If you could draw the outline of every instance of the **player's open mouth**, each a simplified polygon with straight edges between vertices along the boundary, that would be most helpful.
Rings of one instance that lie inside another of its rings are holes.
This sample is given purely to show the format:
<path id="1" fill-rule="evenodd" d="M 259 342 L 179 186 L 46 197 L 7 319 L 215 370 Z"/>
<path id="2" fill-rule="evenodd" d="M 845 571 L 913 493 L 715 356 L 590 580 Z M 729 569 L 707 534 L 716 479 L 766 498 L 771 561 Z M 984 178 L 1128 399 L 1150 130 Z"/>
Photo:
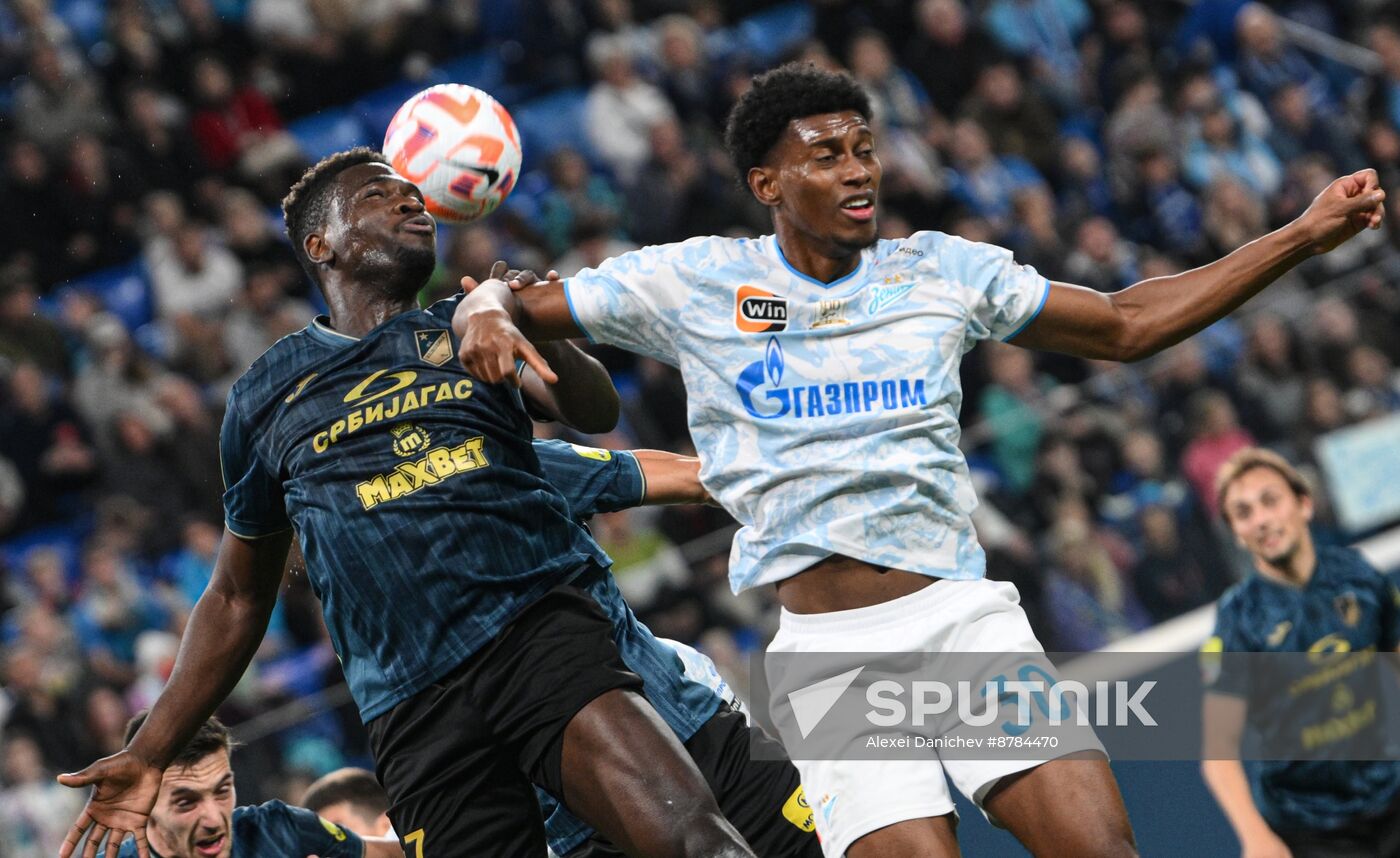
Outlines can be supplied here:
<path id="1" fill-rule="evenodd" d="M 859 222 L 869 222 L 874 216 L 874 196 L 869 194 L 862 194 L 843 201 L 840 207 L 845 215 Z"/>
<path id="2" fill-rule="evenodd" d="M 417 215 L 408 219 L 401 224 L 401 228 L 406 231 L 423 234 L 432 234 L 435 230 L 435 223 L 428 215 Z"/>
<path id="3" fill-rule="evenodd" d="M 220 853 L 225 841 L 225 835 L 221 834 L 216 837 L 199 840 L 194 843 L 197 852 L 202 855 L 216 856 Z"/>

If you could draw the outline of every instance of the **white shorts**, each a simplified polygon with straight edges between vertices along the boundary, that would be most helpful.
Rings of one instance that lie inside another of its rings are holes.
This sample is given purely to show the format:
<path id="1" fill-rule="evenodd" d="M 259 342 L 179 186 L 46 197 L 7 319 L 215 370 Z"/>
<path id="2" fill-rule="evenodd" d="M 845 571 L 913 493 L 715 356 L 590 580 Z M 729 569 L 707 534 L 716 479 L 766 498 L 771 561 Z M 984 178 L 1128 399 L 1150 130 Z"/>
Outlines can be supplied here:
<path id="1" fill-rule="evenodd" d="M 818 614 L 795 614 L 782 610 L 779 629 L 767 653 L 876 652 L 1043 652 L 1030 627 L 1013 584 L 997 581 L 940 579 L 925 588 L 895 600 L 864 608 Z M 944 759 L 932 753 L 921 759 L 889 760 L 853 759 L 795 759 L 827 858 L 839 858 L 861 836 L 901 821 L 955 813 L 947 779 L 977 806 L 1000 778 L 1041 765 L 1046 757 L 1033 760 Z"/>

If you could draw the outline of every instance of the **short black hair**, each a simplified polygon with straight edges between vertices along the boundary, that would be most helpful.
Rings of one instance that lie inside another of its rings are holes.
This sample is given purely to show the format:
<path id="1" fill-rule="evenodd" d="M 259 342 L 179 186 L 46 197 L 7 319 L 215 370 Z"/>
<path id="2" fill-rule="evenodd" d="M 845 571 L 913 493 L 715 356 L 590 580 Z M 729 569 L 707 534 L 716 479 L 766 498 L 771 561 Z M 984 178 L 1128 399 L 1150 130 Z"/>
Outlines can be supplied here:
<path id="1" fill-rule="evenodd" d="M 301 800 L 301 805 L 318 814 L 330 806 L 344 802 L 348 804 L 361 816 L 368 820 L 372 820 L 388 812 L 389 802 L 387 794 L 372 772 L 358 768 L 344 768 L 325 775 L 310 785 Z"/>
<path id="2" fill-rule="evenodd" d="M 389 166 L 389 160 L 380 152 L 365 145 L 329 155 L 307 169 L 282 200 L 282 208 L 286 233 L 292 245 L 295 256 L 313 282 L 319 283 L 316 266 L 305 253 L 304 243 L 306 236 L 325 222 L 329 215 L 330 181 L 345 169 L 365 163 L 381 163 Z"/>
<path id="3" fill-rule="evenodd" d="M 190 766 L 219 751 L 231 752 L 237 745 L 227 727 L 215 717 L 210 716 L 200 727 L 195 734 L 171 762 L 171 766 Z M 125 728 L 124 743 L 129 744 L 149 714 L 149 710 L 143 710 L 130 719 Z"/>
<path id="4" fill-rule="evenodd" d="M 725 132 L 725 143 L 742 182 L 750 169 L 762 164 L 792 120 L 823 114 L 853 111 L 868 119 L 872 116 L 869 95 L 849 73 L 825 71 L 810 63 L 792 62 L 755 76 L 750 89 L 739 98 L 729 115 Z"/>

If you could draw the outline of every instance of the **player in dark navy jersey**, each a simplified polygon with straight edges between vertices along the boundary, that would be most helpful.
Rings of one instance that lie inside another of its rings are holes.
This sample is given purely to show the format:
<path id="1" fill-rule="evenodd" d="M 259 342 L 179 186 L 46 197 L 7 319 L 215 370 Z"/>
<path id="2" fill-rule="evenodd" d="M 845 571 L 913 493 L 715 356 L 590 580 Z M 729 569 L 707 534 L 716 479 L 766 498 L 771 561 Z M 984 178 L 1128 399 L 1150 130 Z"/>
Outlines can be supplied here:
<path id="1" fill-rule="evenodd" d="M 159 795 L 146 826 L 144 836 L 151 854 L 160 858 L 295 858 L 403 858 L 397 838 L 378 835 L 370 831 L 351 832 L 307 809 L 272 800 L 261 805 L 236 807 L 235 787 L 230 755 L 233 746 L 229 733 L 217 719 L 208 719 L 163 774 Z M 136 858 L 137 842 L 129 839 L 118 854 L 123 858 Z M 145 719 L 144 712 L 131 720 L 126 731 L 129 739 Z"/>
<path id="2" fill-rule="evenodd" d="M 1352 549 L 1315 546 L 1307 526 L 1314 511 L 1309 487 L 1299 473 L 1276 453 L 1248 448 L 1224 464 L 1217 480 L 1220 511 L 1240 545 L 1252 555 L 1256 573 L 1227 592 L 1219 603 L 1215 633 L 1204 646 L 1203 661 L 1208 689 L 1204 710 L 1208 758 L 1202 766 L 1206 781 L 1234 827 L 1247 858 L 1396 858 L 1400 853 L 1400 762 L 1378 758 L 1373 749 L 1362 762 L 1347 759 L 1347 749 L 1366 736 L 1374 745 L 1383 710 L 1381 675 L 1372 663 L 1377 652 L 1392 653 L 1400 642 L 1400 591 Z M 1244 766 L 1238 757 L 1242 739 L 1255 730 L 1271 748 L 1265 757 L 1279 757 L 1278 749 L 1294 749 L 1298 760 L 1267 759 Z M 1271 659 L 1250 666 L 1230 653 L 1299 653 L 1284 666 Z"/>
<path id="3" fill-rule="evenodd" d="M 462 370 L 451 326 L 459 298 L 419 310 L 415 297 L 435 266 L 435 227 L 418 190 L 369 149 L 330 155 L 306 173 L 283 201 L 287 230 L 299 259 L 325 295 L 331 313 L 272 346 L 232 387 L 221 435 L 227 532 L 208 588 L 194 610 L 171 681 L 127 749 L 62 782 L 98 786 L 62 851 L 66 858 L 91 828 L 84 856 L 95 856 L 99 839 L 144 827 L 163 767 L 235 684 L 265 631 L 295 527 L 328 629 L 369 735 L 379 777 L 392 798 L 391 817 L 409 855 L 539 856 L 545 843 L 534 784 L 549 791 L 615 843 L 638 855 L 750 855 L 679 742 L 643 696 L 639 666 L 622 662 L 596 588 L 609 581 L 604 555 L 539 470 L 526 408 L 586 432 L 609 430 L 617 419 L 618 397 L 601 365 L 571 345 L 523 350 L 525 366 L 504 383 L 484 383 Z"/>

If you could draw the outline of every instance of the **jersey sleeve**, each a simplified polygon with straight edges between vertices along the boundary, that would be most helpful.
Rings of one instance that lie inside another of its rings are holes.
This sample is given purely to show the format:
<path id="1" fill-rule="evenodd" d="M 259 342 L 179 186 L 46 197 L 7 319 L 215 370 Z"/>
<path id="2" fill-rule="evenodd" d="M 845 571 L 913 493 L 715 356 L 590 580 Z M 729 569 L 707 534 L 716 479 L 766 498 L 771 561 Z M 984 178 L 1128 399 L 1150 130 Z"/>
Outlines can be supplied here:
<path id="1" fill-rule="evenodd" d="M 235 535 L 246 538 L 257 538 L 288 530 L 291 525 L 286 513 L 282 487 L 275 474 L 266 466 L 258 452 L 251 430 L 240 408 L 240 401 L 236 390 L 230 394 L 220 434 L 220 459 L 225 490 L 223 500 L 227 528 Z"/>
<path id="2" fill-rule="evenodd" d="M 577 326 L 594 342 L 613 345 L 644 354 L 672 365 L 678 364 L 677 334 L 680 326 L 681 311 L 686 299 L 687 287 L 679 270 L 678 255 L 671 246 L 656 246 L 630 252 L 607 260 L 596 268 L 586 269 L 565 281 L 564 288 L 570 311 Z"/>
<path id="3" fill-rule="evenodd" d="M 324 819 L 308 809 L 289 806 L 279 801 L 270 801 L 256 809 L 261 817 L 259 821 L 265 834 L 277 833 L 285 849 L 281 854 L 292 856 L 316 855 L 320 858 L 361 858 L 364 851 L 363 842 L 356 834 Z"/>
<path id="4" fill-rule="evenodd" d="M 1005 341 L 1014 338 L 1040 313 L 1049 294 L 1049 281 L 1032 267 L 1016 263 L 1010 251 L 993 245 L 968 241 L 957 237 L 945 236 L 939 252 L 939 261 L 945 277 L 963 286 L 969 308 L 967 338 L 970 343 L 990 338 Z"/>
<path id="5" fill-rule="evenodd" d="M 574 518 L 586 518 L 598 513 L 610 512 L 641 505 L 645 494 L 645 483 L 639 463 L 631 453 L 624 451 L 613 451 L 582 446 L 556 440 L 538 440 L 533 443 L 545 477 L 565 498 Z"/>
<path id="6" fill-rule="evenodd" d="M 1209 692 L 1247 698 L 1250 692 L 1246 659 L 1241 653 L 1252 651 L 1240 630 L 1240 618 L 1237 603 L 1227 598 L 1220 601 L 1217 611 L 1216 625 L 1212 635 L 1202 646 L 1199 654 L 1204 688 Z"/>

